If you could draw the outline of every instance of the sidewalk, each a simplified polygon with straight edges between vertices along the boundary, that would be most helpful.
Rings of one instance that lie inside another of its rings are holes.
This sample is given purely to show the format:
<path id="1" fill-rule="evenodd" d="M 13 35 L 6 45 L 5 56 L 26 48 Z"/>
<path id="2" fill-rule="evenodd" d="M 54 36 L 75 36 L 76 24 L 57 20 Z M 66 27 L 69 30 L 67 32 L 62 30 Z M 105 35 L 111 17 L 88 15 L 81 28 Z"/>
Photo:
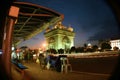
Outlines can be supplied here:
<path id="1" fill-rule="evenodd" d="M 13 67 L 12 69 L 12 73 L 14 80 L 108 80 L 108 76 L 98 75 L 93 74 L 79 73 L 75 71 L 66 73 L 63 73 L 57 72 L 53 70 L 45 70 L 41 71 L 39 64 L 35 63 L 25 63 L 24 65 L 28 67 L 29 68 L 25 70 L 25 73 L 23 78 L 19 72 L 17 72 Z"/>

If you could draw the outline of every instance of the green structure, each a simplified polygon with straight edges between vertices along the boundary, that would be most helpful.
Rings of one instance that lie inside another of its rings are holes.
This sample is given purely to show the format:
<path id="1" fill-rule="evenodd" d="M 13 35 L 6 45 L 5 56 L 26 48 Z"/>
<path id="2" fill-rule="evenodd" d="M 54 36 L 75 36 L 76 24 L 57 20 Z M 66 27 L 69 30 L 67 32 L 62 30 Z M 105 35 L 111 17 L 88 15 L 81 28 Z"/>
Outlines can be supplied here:
<path id="1" fill-rule="evenodd" d="M 74 41 L 75 33 L 73 32 L 73 28 L 69 26 L 70 27 L 64 27 L 66 26 L 62 25 L 62 22 L 58 22 L 54 27 L 51 28 L 53 29 L 47 28 L 44 34 L 46 41 L 47 45 L 47 49 L 57 49 L 55 50 L 62 49 L 67 50 L 71 48 L 73 45 L 74 47 Z"/>

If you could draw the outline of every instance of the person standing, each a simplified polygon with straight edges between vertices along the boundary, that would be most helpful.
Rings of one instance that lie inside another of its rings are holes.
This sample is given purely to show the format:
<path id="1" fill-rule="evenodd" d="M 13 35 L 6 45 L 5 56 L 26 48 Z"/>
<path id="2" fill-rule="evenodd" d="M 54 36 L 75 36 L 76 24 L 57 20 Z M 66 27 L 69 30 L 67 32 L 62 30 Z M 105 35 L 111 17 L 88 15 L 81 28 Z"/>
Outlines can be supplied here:
<path id="1" fill-rule="evenodd" d="M 17 49 L 16 48 L 13 52 L 12 50 L 11 59 L 11 60 L 16 61 L 14 60 L 18 59 L 17 53 Z"/>
<path id="2" fill-rule="evenodd" d="M 45 58 L 44 53 L 40 53 L 39 56 L 39 62 L 41 70 L 45 69 L 46 65 L 45 64 Z"/>

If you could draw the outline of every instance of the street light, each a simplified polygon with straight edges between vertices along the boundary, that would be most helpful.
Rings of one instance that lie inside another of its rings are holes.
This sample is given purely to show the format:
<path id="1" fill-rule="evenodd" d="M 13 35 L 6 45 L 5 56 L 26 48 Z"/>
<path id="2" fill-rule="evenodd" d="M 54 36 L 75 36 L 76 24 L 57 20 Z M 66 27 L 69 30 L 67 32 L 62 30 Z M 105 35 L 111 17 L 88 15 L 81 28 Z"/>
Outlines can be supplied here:
<path id="1" fill-rule="evenodd" d="M 44 42 L 43 47 L 46 47 L 46 43 L 45 44 Z"/>
<path id="2" fill-rule="evenodd" d="M 46 51 L 46 48 L 47 44 L 45 43 L 43 43 L 43 51 Z"/>

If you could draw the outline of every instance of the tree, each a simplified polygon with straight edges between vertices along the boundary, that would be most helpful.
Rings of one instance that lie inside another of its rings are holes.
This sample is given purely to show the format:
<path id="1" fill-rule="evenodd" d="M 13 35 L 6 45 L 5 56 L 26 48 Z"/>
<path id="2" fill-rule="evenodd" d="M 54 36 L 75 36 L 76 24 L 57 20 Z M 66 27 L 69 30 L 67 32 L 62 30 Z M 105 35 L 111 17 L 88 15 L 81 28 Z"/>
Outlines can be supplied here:
<path id="1" fill-rule="evenodd" d="M 119 48 L 115 46 L 116 47 L 113 47 L 114 52 L 115 51 L 118 51 L 119 49 Z"/>
<path id="2" fill-rule="evenodd" d="M 111 45 L 109 43 L 105 42 L 101 44 L 101 48 L 102 50 L 111 49 Z"/>
<path id="3" fill-rule="evenodd" d="M 84 42 L 84 48 L 88 47 L 87 46 L 86 42 L 85 44 Z"/>
<path id="4" fill-rule="evenodd" d="M 93 48 L 92 46 L 93 51 L 97 51 L 98 50 L 98 46 L 97 45 L 93 45 Z"/>
<path id="5" fill-rule="evenodd" d="M 56 49 L 49 49 L 50 53 L 56 54 L 57 53 Z"/>
<path id="6" fill-rule="evenodd" d="M 64 52 L 64 48 L 63 50 L 62 48 L 58 50 L 59 55 L 60 54 L 63 54 Z"/>
<path id="7" fill-rule="evenodd" d="M 76 47 L 76 52 L 79 53 L 80 51 L 80 53 L 84 52 L 84 47 L 78 47 L 77 49 Z"/>
<path id="8" fill-rule="evenodd" d="M 76 50 L 75 46 L 73 46 L 72 48 L 71 46 L 70 53 L 72 52 L 75 52 Z"/>

